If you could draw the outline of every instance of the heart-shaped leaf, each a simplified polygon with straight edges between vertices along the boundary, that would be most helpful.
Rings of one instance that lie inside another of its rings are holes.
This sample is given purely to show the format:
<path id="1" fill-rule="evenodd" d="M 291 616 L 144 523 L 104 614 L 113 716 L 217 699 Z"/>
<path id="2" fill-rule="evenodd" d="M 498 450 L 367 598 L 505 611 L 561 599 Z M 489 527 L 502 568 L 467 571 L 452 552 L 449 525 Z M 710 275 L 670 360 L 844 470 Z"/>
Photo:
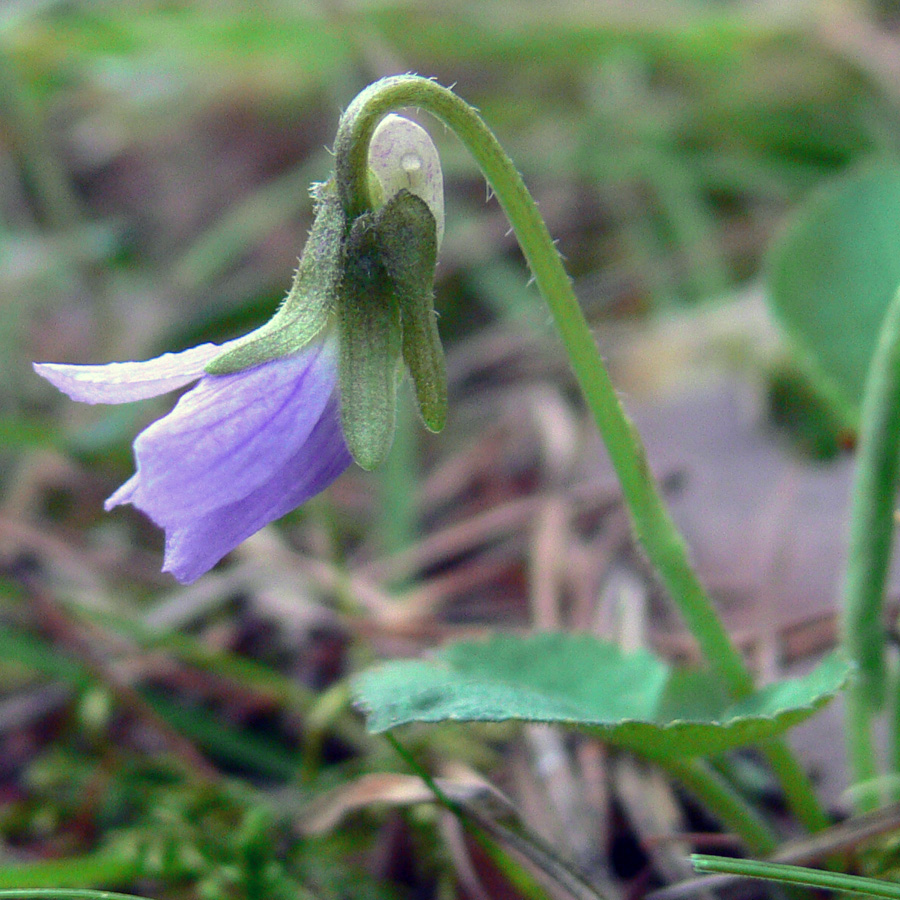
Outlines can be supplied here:
<path id="1" fill-rule="evenodd" d="M 411 722 L 476 721 L 518 721 L 558 723 L 592 732 L 608 742 L 651 755 L 684 756 L 719 753 L 735 747 L 768 740 L 813 714 L 843 686 L 852 670 L 850 664 L 837 655 L 828 657 L 807 675 L 773 684 L 738 703 L 730 702 L 711 673 L 673 669 L 646 650 L 624 655 L 617 647 L 588 635 L 546 633 L 529 636 L 499 635 L 485 642 L 457 643 L 444 648 L 432 659 L 389 662 L 362 674 L 355 683 L 356 696 L 367 714 L 370 731 L 380 732 Z"/>
<path id="2" fill-rule="evenodd" d="M 900 165 L 869 163 L 829 183 L 802 206 L 784 235 L 773 246 L 769 260 L 769 296 L 774 312 L 787 331 L 818 386 L 848 424 L 857 426 L 865 379 L 885 311 L 900 282 Z"/>

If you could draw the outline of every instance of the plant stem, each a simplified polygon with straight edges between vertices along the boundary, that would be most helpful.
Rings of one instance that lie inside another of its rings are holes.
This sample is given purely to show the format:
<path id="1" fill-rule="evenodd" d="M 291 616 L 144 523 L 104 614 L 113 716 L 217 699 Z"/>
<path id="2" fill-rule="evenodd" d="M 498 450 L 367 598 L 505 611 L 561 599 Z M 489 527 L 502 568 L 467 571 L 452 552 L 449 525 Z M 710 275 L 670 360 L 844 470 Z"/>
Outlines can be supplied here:
<path id="1" fill-rule="evenodd" d="M 389 556 L 406 550 L 415 538 L 417 526 L 417 510 L 419 470 L 419 456 L 417 442 L 416 416 L 413 407 L 414 400 L 405 380 L 398 388 L 394 437 L 391 449 L 380 469 L 379 524 L 378 532 L 382 541 L 381 551 Z M 389 584 L 389 590 L 393 592 L 402 590 L 403 582 L 398 580 Z"/>
<path id="2" fill-rule="evenodd" d="M 900 661 L 896 660 L 889 662 L 887 678 L 887 682 L 889 693 L 887 698 L 888 708 L 887 728 L 888 732 L 888 769 L 891 774 L 887 792 L 889 804 L 896 804 L 900 799 Z"/>
<path id="3" fill-rule="evenodd" d="M 893 513 L 900 462 L 900 296 L 899 290 L 886 310 L 866 379 L 861 414 L 861 427 L 856 471 L 852 494 L 848 554 L 843 587 L 843 645 L 848 655 L 859 666 L 859 678 L 846 695 L 846 737 L 849 763 L 855 784 L 870 781 L 878 776 L 878 765 L 871 731 L 873 714 L 883 704 L 885 674 L 883 604 L 894 529 Z M 857 799 L 858 812 L 874 808 L 877 800 L 868 792 L 862 792 Z"/>
<path id="4" fill-rule="evenodd" d="M 653 761 L 679 782 L 705 806 L 720 822 L 740 837 L 750 852 L 756 855 L 766 856 L 775 852 L 779 843 L 777 836 L 748 801 L 744 798 L 717 772 L 704 761 L 697 759 L 666 759 L 653 756 Z"/>
<path id="5" fill-rule="evenodd" d="M 392 110 L 417 106 L 438 117 L 457 134 L 479 165 L 513 227 L 536 282 L 551 311 L 578 382 L 603 439 L 620 482 L 635 532 L 700 646 L 703 655 L 736 700 L 753 693 L 753 679 L 717 615 L 711 601 L 692 568 L 687 549 L 659 493 L 638 434 L 622 408 L 550 234 L 519 173 L 477 111 L 447 89 L 417 76 L 400 76 L 383 79 L 364 90 L 352 102 L 342 118 L 335 141 L 336 173 L 340 194 L 350 221 L 369 207 L 367 156 L 369 140 L 379 120 Z M 825 826 L 828 822 L 800 765 L 784 765 L 791 753 L 784 747 L 783 752 L 770 753 L 770 762 L 797 814 L 811 831 Z"/>
<path id="6" fill-rule="evenodd" d="M 769 741 L 759 747 L 779 781 L 784 792 L 787 805 L 807 828 L 814 832 L 823 830 L 831 825 L 831 821 L 818 798 L 806 772 L 792 750 L 786 742 L 780 739 Z"/>
<path id="7" fill-rule="evenodd" d="M 751 860 L 743 860 L 694 854 L 691 861 L 696 871 L 708 873 L 722 873 L 795 885 L 864 894 L 896 900 L 900 900 L 900 885 L 887 881 L 796 866 Z"/>

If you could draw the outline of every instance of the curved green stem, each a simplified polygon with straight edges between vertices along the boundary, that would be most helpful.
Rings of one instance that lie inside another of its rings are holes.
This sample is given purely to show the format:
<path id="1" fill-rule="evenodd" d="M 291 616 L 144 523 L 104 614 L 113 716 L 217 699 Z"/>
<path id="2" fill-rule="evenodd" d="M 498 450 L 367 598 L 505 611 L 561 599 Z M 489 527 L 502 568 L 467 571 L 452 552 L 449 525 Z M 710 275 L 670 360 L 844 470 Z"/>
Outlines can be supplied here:
<path id="1" fill-rule="evenodd" d="M 852 495 L 848 555 L 843 588 L 843 647 L 859 668 L 859 677 L 846 696 L 847 719 L 846 732 L 848 756 L 855 783 L 868 782 L 878 776 L 878 766 L 872 734 L 873 714 L 883 704 L 885 679 L 883 603 L 894 529 L 894 506 L 900 468 L 900 294 L 898 290 L 886 311 L 866 380 L 861 415 L 861 428 L 856 472 Z M 870 792 L 862 792 L 857 804 L 861 813 L 877 804 Z"/>
<path id="2" fill-rule="evenodd" d="M 417 76 L 399 76 L 383 79 L 365 89 L 353 100 L 341 120 L 335 142 L 337 184 L 345 210 L 351 219 L 372 206 L 368 190 L 367 162 L 368 144 L 376 125 L 385 114 L 404 107 L 419 107 L 438 117 L 457 134 L 478 163 L 513 227 L 536 283 L 551 311 L 581 389 L 605 443 L 622 488 L 635 531 L 706 658 L 736 700 L 748 696 L 754 689 L 751 675 L 719 619 L 710 600 L 690 564 L 687 549 L 659 493 L 638 434 L 622 408 L 554 244 L 535 203 L 515 167 L 477 111 L 446 88 Z M 799 816 L 811 830 L 823 827 L 828 822 L 806 777 L 797 765 L 783 767 L 787 751 L 770 760 Z"/>
<path id="3" fill-rule="evenodd" d="M 337 179 L 343 203 L 351 219 L 370 206 L 366 163 L 368 142 L 379 120 L 393 109 L 417 105 L 443 120 L 456 133 L 476 159 L 511 222 L 539 289 L 550 307 L 577 379 L 605 442 L 631 513 L 634 527 L 710 663 L 723 678 L 733 696 L 740 699 L 753 692 L 752 679 L 688 561 L 687 549 L 664 505 L 652 477 L 641 441 L 621 406 L 548 230 L 518 172 L 475 110 L 450 91 L 430 81 L 412 76 L 400 76 L 375 83 L 357 96 L 341 120 L 335 144 Z"/>

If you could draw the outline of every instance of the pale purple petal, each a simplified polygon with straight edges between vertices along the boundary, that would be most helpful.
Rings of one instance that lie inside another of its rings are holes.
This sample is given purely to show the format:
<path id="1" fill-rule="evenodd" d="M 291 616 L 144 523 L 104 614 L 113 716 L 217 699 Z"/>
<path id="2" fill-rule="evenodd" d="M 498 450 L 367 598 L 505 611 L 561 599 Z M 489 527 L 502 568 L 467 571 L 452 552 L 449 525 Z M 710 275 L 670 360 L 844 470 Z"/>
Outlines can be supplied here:
<path id="1" fill-rule="evenodd" d="M 217 355 L 229 346 L 208 343 L 177 353 L 167 353 L 150 360 L 137 362 L 117 362 L 101 365 L 77 365 L 50 363 L 34 363 L 34 368 L 37 373 L 74 400 L 91 404 L 101 403 L 112 404 L 131 402 L 157 396 L 187 385 L 201 377 L 207 364 Z"/>
<path id="2" fill-rule="evenodd" d="M 136 494 L 139 482 L 138 474 L 135 474 L 118 488 L 104 503 L 105 510 L 109 511 L 113 508 L 120 505 L 134 502 L 134 498 Z"/>
<path id="3" fill-rule="evenodd" d="M 180 583 L 188 583 L 197 579 L 245 539 L 266 525 L 302 504 L 325 488 L 349 466 L 352 459 L 345 445 L 339 419 L 339 404 L 335 392 L 306 441 L 298 447 L 279 470 L 272 471 L 268 480 L 242 499 L 219 508 L 199 518 L 187 517 L 180 521 L 160 522 L 166 529 L 166 545 L 164 571 L 169 571 Z"/>
<path id="4" fill-rule="evenodd" d="M 196 579 L 248 536 L 321 491 L 349 466 L 351 459 L 341 431 L 337 379 L 337 344 L 335 335 L 328 335 L 296 353 L 224 377 L 205 374 L 205 366 L 228 345 L 207 344 L 152 360 L 92 366 L 35 364 L 36 371 L 73 399 L 91 403 L 116 403 L 144 399 L 200 380 L 166 416 L 149 426 L 135 440 L 136 473 L 106 501 L 106 509 L 130 502 L 166 530 L 165 569 L 183 583 Z"/>
<path id="5" fill-rule="evenodd" d="M 135 486 L 125 486 L 108 501 L 109 506 L 130 501 L 164 528 L 169 522 L 197 519 L 248 496 L 271 477 L 301 447 L 320 418 L 334 390 L 337 376 L 336 341 L 332 338 L 312 344 L 297 353 L 234 374 L 203 377 L 198 385 L 180 399 L 173 411 L 144 430 L 134 442 L 137 469 Z"/>

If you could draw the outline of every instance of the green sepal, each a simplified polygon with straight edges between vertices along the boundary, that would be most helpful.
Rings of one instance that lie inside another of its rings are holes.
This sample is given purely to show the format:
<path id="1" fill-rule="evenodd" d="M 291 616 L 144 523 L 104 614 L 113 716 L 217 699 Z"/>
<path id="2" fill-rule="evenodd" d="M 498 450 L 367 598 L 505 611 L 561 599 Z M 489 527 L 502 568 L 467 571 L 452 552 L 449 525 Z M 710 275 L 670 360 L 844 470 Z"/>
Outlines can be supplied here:
<path id="1" fill-rule="evenodd" d="M 375 468 L 387 455 L 392 442 L 396 415 L 396 399 L 401 357 L 401 316 L 393 282 L 382 263 L 374 214 L 366 213 L 355 220 L 346 242 L 343 275 L 337 295 L 338 323 L 340 341 L 339 376 L 341 395 L 341 422 L 347 447 L 358 465 L 367 471 Z"/>
<path id="2" fill-rule="evenodd" d="M 335 184 L 332 180 L 314 188 L 314 195 L 317 205 L 315 218 L 289 293 L 273 317 L 265 324 L 237 341 L 235 345 L 217 356 L 206 367 L 206 372 L 213 375 L 222 375 L 244 370 L 295 352 L 310 342 L 326 325 L 336 305 L 336 296 L 341 273 L 342 250 L 346 219 Z"/>
<path id="3" fill-rule="evenodd" d="M 433 303 L 433 284 L 437 253 L 436 222 L 425 200 L 406 190 L 401 190 L 389 199 L 376 215 L 375 227 L 382 260 L 394 287 L 401 313 L 402 353 L 412 379 L 422 419 L 429 430 L 438 433 L 445 425 L 448 405 L 446 368 Z"/>

